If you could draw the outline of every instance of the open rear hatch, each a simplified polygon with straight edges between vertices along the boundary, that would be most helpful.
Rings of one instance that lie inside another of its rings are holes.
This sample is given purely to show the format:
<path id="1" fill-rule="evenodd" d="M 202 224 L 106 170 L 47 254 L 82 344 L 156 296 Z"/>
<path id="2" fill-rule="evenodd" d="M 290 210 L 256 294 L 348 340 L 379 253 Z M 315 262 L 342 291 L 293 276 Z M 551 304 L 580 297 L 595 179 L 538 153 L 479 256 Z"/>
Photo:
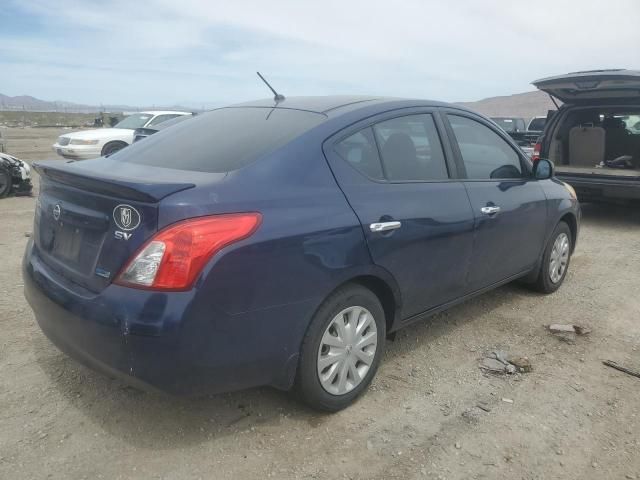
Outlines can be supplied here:
<path id="1" fill-rule="evenodd" d="M 37 201 L 33 234 L 35 246 L 42 261 L 65 278 L 94 292 L 99 292 L 110 283 L 123 265 L 145 240 L 158 231 L 158 202 L 166 196 L 196 186 L 180 178 L 185 172 L 119 162 L 115 163 L 104 158 L 79 163 L 66 163 L 59 161 L 38 162 L 33 165 L 41 177 L 39 197 Z M 150 183 L 149 178 L 159 179 Z"/>
<path id="2" fill-rule="evenodd" d="M 532 82 L 535 87 L 549 94 L 567 104 L 576 104 L 592 102 L 602 100 L 610 101 L 615 100 L 640 100 L 640 71 L 619 69 L 621 70 L 597 70 L 571 73 L 537 80 Z"/>

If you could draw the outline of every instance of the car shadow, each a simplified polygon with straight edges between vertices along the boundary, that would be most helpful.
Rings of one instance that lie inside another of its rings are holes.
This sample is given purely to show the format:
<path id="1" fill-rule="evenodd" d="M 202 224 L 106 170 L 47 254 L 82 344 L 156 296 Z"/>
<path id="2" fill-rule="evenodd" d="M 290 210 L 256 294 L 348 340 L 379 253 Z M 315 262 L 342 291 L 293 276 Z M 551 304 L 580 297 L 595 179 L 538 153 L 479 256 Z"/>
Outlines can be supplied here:
<path id="1" fill-rule="evenodd" d="M 636 203 L 624 204 L 606 203 L 585 203 L 581 204 L 582 210 L 582 226 L 591 226 L 617 230 L 640 226 L 640 202 Z"/>
<path id="2" fill-rule="evenodd" d="M 263 427 L 277 426 L 287 417 L 308 423 L 311 428 L 318 428 L 330 419 L 329 415 L 313 411 L 298 402 L 292 394 L 265 387 L 224 394 L 194 398 L 180 398 L 158 393 L 144 392 L 85 368 L 57 350 L 41 333 L 32 338 L 36 360 L 55 388 L 72 407 L 82 412 L 83 416 L 105 432 L 139 448 L 158 449 L 177 448 Z M 505 286 L 457 306 L 444 313 L 417 322 L 403 329 L 395 341 L 389 343 L 382 363 L 392 361 L 398 356 L 422 347 L 429 342 L 445 341 L 455 335 L 456 330 L 466 323 L 473 321 L 480 303 L 483 312 L 488 313 L 511 301 L 515 296 L 537 295 L 515 284 Z M 384 374 L 379 372 L 380 380 L 384 381 Z"/>

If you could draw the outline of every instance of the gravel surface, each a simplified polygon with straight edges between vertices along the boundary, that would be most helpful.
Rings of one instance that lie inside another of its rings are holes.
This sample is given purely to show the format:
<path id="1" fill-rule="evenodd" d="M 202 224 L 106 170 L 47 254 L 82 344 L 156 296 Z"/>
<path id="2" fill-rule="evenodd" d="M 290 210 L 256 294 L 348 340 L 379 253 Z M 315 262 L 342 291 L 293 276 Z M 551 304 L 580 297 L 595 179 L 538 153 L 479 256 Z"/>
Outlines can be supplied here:
<path id="1" fill-rule="evenodd" d="M 285 393 L 263 388 L 198 399 L 182 399 L 141 392 L 82 367 L 58 351 L 41 333 L 23 297 L 20 262 L 32 221 L 35 198 L 0 199 L 0 408 L 0 478 L 165 478 L 170 479 L 247 478 L 504 479 L 640 479 L 640 379 L 602 365 L 606 358 L 640 371 L 640 211 L 627 208 L 585 204 L 580 241 L 563 288 L 551 296 L 542 296 L 515 285 L 506 286 L 404 330 L 390 343 L 378 375 L 368 393 L 351 408 L 333 415 L 318 414 L 303 407 Z M 11 129 L 9 133 L 9 151 L 26 160 L 54 157 L 49 148 L 60 131 L 52 129 Z M 528 357 L 534 369 L 531 373 L 497 376 L 482 372 L 478 362 L 496 350 L 517 357 Z M 573 338 L 553 336 L 544 325 L 573 323 L 590 327 L 591 333 Z"/>

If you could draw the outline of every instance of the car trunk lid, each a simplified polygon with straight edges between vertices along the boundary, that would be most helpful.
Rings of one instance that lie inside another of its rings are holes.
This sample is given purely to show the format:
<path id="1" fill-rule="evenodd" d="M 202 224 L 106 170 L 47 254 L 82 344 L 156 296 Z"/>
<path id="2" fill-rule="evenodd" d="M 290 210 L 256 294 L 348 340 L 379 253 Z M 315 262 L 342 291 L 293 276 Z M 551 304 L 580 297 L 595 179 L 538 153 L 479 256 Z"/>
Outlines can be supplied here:
<path id="1" fill-rule="evenodd" d="M 540 79 L 532 82 L 535 87 L 551 95 L 566 104 L 579 104 L 593 102 L 631 99 L 636 100 L 640 99 L 640 70 L 598 70 L 573 73 Z"/>
<path id="2" fill-rule="evenodd" d="M 182 171 L 144 167 L 101 159 L 71 164 L 58 161 L 38 162 L 33 165 L 41 177 L 40 190 L 36 208 L 33 237 L 39 255 L 46 264 L 62 276 L 94 292 L 99 292 L 111 282 L 122 266 L 141 245 L 147 239 L 158 230 L 158 204 L 161 199 L 172 194 L 195 186 Z M 151 182 L 148 178 L 158 179 Z"/>

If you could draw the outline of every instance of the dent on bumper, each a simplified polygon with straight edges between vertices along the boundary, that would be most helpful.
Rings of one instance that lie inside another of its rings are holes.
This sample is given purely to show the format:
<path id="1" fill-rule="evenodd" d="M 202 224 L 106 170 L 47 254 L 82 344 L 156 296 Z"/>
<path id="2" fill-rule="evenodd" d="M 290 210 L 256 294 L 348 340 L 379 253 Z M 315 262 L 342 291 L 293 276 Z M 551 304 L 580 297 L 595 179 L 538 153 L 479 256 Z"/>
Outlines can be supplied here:
<path id="1" fill-rule="evenodd" d="M 300 320 L 312 307 L 304 303 L 290 305 L 232 316 L 198 305 L 192 292 L 172 292 L 168 294 L 130 289 L 111 285 L 98 295 L 68 283 L 50 270 L 34 252 L 30 242 L 23 263 L 25 295 L 43 332 L 63 352 L 89 367 L 141 387 L 183 395 L 224 392 L 268 384 L 287 389 L 291 384 L 297 363 L 298 346 L 305 327 Z M 289 337 L 263 333 L 270 319 L 288 318 L 298 325 L 286 327 Z"/>

